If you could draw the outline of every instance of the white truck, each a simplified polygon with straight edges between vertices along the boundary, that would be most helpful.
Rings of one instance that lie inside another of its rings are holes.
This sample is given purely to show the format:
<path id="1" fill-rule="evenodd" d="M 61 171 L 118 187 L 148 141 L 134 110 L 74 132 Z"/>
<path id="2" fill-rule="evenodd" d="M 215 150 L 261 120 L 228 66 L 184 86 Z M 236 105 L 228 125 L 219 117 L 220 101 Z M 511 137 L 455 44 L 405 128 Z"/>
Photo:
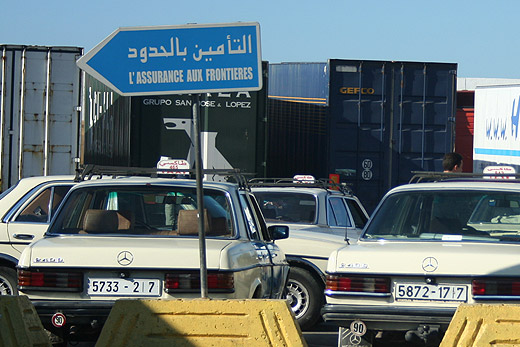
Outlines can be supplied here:
<path id="1" fill-rule="evenodd" d="M 484 86 L 475 88 L 474 142 L 473 157 L 473 171 L 477 173 L 482 173 L 487 166 L 509 166 L 514 168 L 516 172 L 519 172 L 520 164 L 520 134 L 518 129 L 520 116 L 520 85 L 511 85 Z"/>
<path id="2" fill-rule="evenodd" d="M 2 57 L 0 68 L 0 166 L 1 191 L 5 190 L 23 177 L 65 174 L 74 174 L 75 164 L 80 155 L 81 131 L 80 112 L 82 79 L 80 71 L 76 65 L 76 59 L 83 54 L 83 48 L 79 47 L 29 46 L 15 45 L 0 45 L 0 53 Z"/>

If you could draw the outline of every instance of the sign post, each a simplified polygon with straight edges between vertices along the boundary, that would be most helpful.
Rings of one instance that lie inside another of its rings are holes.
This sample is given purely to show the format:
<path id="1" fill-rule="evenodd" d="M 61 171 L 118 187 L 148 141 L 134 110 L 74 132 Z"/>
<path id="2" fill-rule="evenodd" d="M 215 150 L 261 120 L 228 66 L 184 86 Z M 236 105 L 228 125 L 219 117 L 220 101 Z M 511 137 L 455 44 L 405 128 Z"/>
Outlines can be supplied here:
<path id="1" fill-rule="evenodd" d="M 200 93 L 259 91 L 262 87 L 262 68 L 259 24 L 255 22 L 236 23 L 171 26 L 137 27 L 119 28 L 77 61 L 77 66 L 123 96 L 165 95 L 174 94 L 191 94 L 193 102 L 192 116 L 195 133 L 195 161 L 198 214 L 201 292 L 201 298 L 207 298 L 207 283 L 206 246 L 205 240 L 201 150 L 200 137 Z"/>
<path id="2" fill-rule="evenodd" d="M 207 278 L 206 245 L 205 241 L 204 218 L 204 205 L 202 180 L 203 176 L 202 171 L 201 145 L 200 134 L 200 95 L 195 93 L 192 97 L 193 103 L 192 108 L 194 131 L 195 129 L 195 160 L 196 174 L 197 204 L 199 217 L 198 221 L 199 233 L 199 245 L 200 265 L 201 263 L 200 272 L 201 297 L 206 298 L 208 293 Z"/>

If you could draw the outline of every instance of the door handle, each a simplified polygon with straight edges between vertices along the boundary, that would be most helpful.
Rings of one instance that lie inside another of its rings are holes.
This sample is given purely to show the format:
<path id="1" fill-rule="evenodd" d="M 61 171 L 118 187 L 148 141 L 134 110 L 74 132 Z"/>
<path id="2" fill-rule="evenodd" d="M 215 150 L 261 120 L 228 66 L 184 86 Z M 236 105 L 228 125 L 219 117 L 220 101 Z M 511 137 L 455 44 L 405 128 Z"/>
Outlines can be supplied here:
<path id="1" fill-rule="evenodd" d="M 26 234 L 14 234 L 13 237 L 17 239 L 24 240 L 30 240 L 34 239 L 34 235 Z"/>

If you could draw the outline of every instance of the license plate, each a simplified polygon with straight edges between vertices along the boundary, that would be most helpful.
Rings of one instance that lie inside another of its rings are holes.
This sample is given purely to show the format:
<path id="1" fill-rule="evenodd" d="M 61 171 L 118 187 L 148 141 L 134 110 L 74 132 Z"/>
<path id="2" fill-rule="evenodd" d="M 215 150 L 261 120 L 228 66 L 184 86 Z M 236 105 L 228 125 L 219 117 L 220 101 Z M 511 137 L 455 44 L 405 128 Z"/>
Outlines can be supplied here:
<path id="1" fill-rule="evenodd" d="M 92 296 L 95 295 L 105 295 L 122 296 L 160 296 L 160 279 L 134 279 L 126 278 L 128 279 L 114 278 L 88 278 L 88 288 L 87 293 Z"/>
<path id="2" fill-rule="evenodd" d="M 396 292 L 394 293 L 396 300 L 423 300 L 434 301 L 457 302 L 466 302 L 468 294 L 468 287 L 464 285 L 434 285 L 411 283 L 396 283 L 394 287 Z"/>

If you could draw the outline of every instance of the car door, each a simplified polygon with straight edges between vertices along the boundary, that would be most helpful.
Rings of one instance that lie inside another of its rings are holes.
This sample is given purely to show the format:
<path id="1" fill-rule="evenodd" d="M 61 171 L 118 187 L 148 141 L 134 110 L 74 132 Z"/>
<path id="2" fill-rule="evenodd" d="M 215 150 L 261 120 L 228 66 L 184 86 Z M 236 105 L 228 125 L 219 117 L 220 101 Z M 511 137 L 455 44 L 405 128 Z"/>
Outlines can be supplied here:
<path id="1" fill-rule="evenodd" d="M 285 287 L 286 281 L 288 275 L 289 267 L 284 254 L 281 250 L 270 237 L 266 224 L 262 216 L 261 209 L 254 196 L 255 195 L 250 195 L 251 205 L 254 211 L 264 240 L 270 257 L 272 266 L 271 281 L 272 281 L 271 288 L 271 298 L 280 298 Z"/>
<path id="2" fill-rule="evenodd" d="M 248 234 L 252 244 L 255 249 L 257 257 L 257 260 L 262 270 L 261 280 L 264 291 L 261 296 L 267 298 L 271 296 L 272 288 L 272 280 L 273 266 L 270 254 L 262 234 L 262 231 L 251 200 L 249 196 L 245 194 L 240 194 L 242 209 L 248 229 Z"/>
<path id="3" fill-rule="evenodd" d="M 10 242 L 12 246 L 16 251 L 21 252 L 25 246 L 34 241 L 42 238 L 47 229 L 52 218 L 64 197 L 68 191 L 73 185 L 72 183 L 58 183 L 54 184 L 41 186 L 34 190 L 15 205 L 3 218 L 3 222 L 6 223 Z"/>

